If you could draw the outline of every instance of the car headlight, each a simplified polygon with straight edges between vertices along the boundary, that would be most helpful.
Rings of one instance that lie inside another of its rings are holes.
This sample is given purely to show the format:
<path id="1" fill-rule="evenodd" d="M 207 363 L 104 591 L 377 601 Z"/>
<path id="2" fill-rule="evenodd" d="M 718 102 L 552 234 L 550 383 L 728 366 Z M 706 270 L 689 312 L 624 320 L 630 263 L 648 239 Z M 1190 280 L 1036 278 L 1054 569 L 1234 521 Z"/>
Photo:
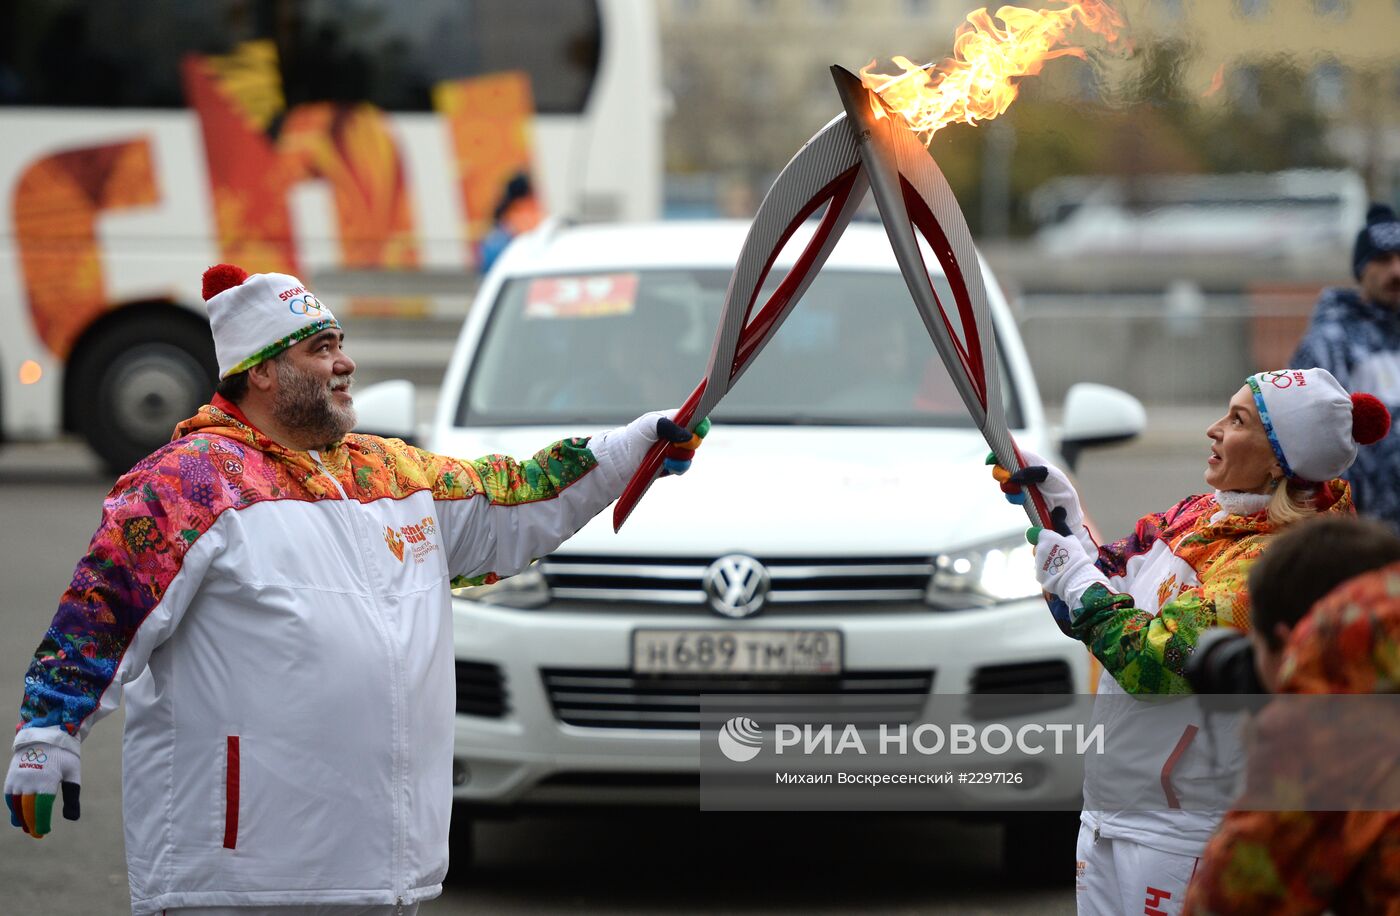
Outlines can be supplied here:
<path id="1" fill-rule="evenodd" d="M 925 598 L 929 605 L 943 609 L 957 609 L 973 607 L 988 607 L 1007 602 L 1035 597 L 1043 593 L 1034 573 L 1034 547 L 1026 542 L 1024 536 L 1019 534 L 998 541 L 942 554 L 936 557 Z"/>
<path id="2" fill-rule="evenodd" d="M 472 586 L 452 589 L 453 597 L 475 602 L 520 609 L 535 609 L 543 606 L 550 601 L 550 591 L 546 580 L 536 563 L 520 573 L 488 585 Z"/>

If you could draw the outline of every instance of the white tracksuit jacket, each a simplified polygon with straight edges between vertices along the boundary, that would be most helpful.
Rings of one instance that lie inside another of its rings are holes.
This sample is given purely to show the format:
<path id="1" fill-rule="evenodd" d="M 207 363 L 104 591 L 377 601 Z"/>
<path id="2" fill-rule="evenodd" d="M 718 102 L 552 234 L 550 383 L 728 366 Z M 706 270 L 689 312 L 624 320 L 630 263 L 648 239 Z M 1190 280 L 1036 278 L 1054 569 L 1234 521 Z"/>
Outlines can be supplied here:
<path id="1" fill-rule="evenodd" d="M 219 399 L 175 430 L 177 438 L 122 476 L 106 499 L 102 522 L 28 671 L 16 747 L 43 741 L 76 751 L 93 723 L 127 697 L 123 782 L 125 835 L 133 908 L 138 915 L 182 906 L 410 903 L 438 895 L 447 866 L 455 692 L 450 580 L 494 581 L 554 549 L 618 496 L 649 442 L 643 421 L 594 438 L 565 440 L 520 463 L 498 455 L 469 462 L 426 453 L 397 441 L 353 434 L 323 453 L 284 450 L 248 425 L 234 406 Z"/>
<path id="2" fill-rule="evenodd" d="M 1200 634 L 1212 626 L 1250 627 L 1247 573 L 1277 530 L 1262 510 L 1249 515 L 1230 514 L 1213 495 L 1191 496 L 1167 511 L 1142 517 L 1129 537 L 1100 548 L 1097 566 L 1105 580 L 1070 598 L 1073 634 L 1085 643 L 1104 668 L 1091 725 L 1103 725 L 1107 738 L 1106 754 L 1086 756 L 1084 825 L 1097 836 L 1127 840 L 1173 855 L 1198 857 L 1228 804 L 1243 756 L 1234 732 L 1239 717 L 1215 713 L 1207 722 L 1196 704 L 1128 701 L 1128 697 L 1184 695 L 1191 692 L 1183 673 Z M 1352 503 L 1346 482 L 1334 479 L 1318 492 L 1318 509 L 1328 513 L 1351 513 Z"/>

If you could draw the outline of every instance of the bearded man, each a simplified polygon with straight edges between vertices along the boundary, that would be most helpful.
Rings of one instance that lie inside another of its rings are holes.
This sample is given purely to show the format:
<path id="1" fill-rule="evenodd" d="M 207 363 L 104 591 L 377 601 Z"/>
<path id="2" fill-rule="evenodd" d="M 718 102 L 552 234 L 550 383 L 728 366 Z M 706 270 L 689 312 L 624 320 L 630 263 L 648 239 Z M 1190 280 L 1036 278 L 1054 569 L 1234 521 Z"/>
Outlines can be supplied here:
<path id="1" fill-rule="evenodd" d="M 175 429 L 174 438 L 119 479 L 105 500 L 103 519 L 30 665 L 5 793 L 13 824 L 36 838 L 48 833 L 60 784 L 66 817 L 77 820 L 81 742 L 96 721 L 127 699 L 123 768 L 124 829 L 134 913 L 416 912 L 419 901 L 439 895 L 447 864 L 455 694 L 451 586 L 494 581 L 551 552 L 615 499 L 659 435 L 677 444 L 667 467 L 682 472 L 699 440 L 658 412 L 592 438 L 563 439 L 521 463 L 501 455 L 466 461 L 426 452 L 397 440 L 354 434 L 353 371 L 340 324 L 296 277 L 220 265 L 205 272 L 203 285 L 222 379 L 213 401 Z"/>
<path id="2" fill-rule="evenodd" d="M 1317 366 L 1328 370 L 1344 388 L 1371 392 L 1394 414 L 1400 411 L 1400 219 L 1387 204 L 1373 204 L 1354 244 L 1352 265 L 1357 287 L 1332 287 L 1322 292 L 1309 326 L 1289 364 L 1302 368 Z M 1358 513 L 1381 519 L 1400 532 L 1400 435 L 1393 431 L 1382 443 L 1363 451 L 1344 476 L 1349 481 Z"/>

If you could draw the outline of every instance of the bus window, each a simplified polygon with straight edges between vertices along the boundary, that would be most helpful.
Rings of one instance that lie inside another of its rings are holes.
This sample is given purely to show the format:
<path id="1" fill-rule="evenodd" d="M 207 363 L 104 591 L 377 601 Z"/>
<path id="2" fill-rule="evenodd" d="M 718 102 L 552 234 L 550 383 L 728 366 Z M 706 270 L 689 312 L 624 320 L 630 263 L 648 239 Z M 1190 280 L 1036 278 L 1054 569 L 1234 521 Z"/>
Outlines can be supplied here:
<path id="1" fill-rule="evenodd" d="M 512 0 L 508 3 L 454 0 L 418 0 L 410 5 L 373 0 L 324 0 L 290 5 L 285 27 L 276 35 L 284 62 L 283 77 L 289 104 L 312 101 L 366 99 L 389 111 L 431 111 L 431 89 L 443 81 L 507 70 L 522 70 L 530 77 L 537 111 L 543 114 L 577 114 L 584 110 L 599 65 L 600 27 L 597 7 L 591 2 L 558 3 L 553 0 Z M 551 22 L 549 30 L 537 27 L 542 20 Z"/>
<path id="2" fill-rule="evenodd" d="M 224 55 L 248 40 L 271 39 L 277 47 L 286 105 L 323 101 L 371 104 L 390 112 L 432 111 L 431 88 L 448 80 L 508 70 L 524 71 L 532 80 L 536 110 L 543 114 L 578 114 L 584 111 L 598 70 L 601 44 L 599 10 L 594 2 L 555 3 L 550 0 L 416 0 L 412 5 L 381 0 L 105 0 L 97 5 L 77 0 L 33 0 L 8 6 L 0 18 L 8 24 L 0 38 L 0 104 L 49 107 L 184 108 L 186 101 L 180 79 L 180 61 L 189 53 Z"/>

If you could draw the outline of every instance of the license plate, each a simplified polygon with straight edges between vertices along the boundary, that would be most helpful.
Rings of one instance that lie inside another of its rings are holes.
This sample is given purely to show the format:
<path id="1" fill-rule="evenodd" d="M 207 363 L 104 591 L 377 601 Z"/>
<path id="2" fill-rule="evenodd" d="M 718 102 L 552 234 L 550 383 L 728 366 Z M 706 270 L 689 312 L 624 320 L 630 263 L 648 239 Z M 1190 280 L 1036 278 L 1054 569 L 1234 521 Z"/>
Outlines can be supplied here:
<path id="1" fill-rule="evenodd" d="M 634 630 L 632 646 L 633 671 L 637 673 L 748 674 L 793 675 L 806 674 L 840 674 L 843 640 L 839 631 L 789 630 L 708 630 Z"/>

